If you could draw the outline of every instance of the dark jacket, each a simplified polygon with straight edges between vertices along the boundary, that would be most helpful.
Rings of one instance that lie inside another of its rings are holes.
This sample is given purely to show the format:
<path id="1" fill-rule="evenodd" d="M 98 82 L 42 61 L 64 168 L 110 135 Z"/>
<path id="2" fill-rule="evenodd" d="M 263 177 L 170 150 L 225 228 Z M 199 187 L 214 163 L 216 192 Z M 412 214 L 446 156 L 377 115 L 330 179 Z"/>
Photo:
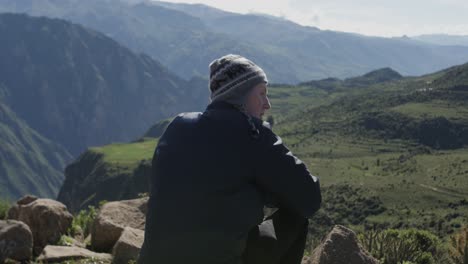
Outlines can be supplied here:
<path id="1" fill-rule="evenodd" d="M 263 221 L 263 206 L 268 202 L 274 202 L 278 208 L 285 207 L 305 217 L 310 217 L 319 209 L 321 201 L 320 189 L 318 179 L 310 174 L 305 165 L 290 152 L 282 143 L 281 139 L 277 136 L 260 119 L 250 118 L 227 103 L 210 104 L 204 113 L 182 113 L 174 119 L 160 139 L 153 158 L 153 180 L 146 223 L 145 240 L 140 256 L 139 263 L 172 264 L 240 264 L 248 231 Z"/>

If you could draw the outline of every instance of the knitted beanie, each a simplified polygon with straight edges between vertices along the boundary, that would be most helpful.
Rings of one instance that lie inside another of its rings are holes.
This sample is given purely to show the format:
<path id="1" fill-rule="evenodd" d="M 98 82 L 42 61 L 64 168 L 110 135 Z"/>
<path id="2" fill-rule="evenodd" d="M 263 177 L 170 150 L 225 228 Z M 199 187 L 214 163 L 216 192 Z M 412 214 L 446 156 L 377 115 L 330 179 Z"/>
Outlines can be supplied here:
<path id="1" fill-rule="evenodd" d="M 265 72 L 258 66 L 251 61 L 241 56 L 230 54 L 222 57 L 211 62 L 209 66 L 210 70 L 210 84 L 211 98 L 212 102 L 223 101 L 230 103 L 237 106 L 241 106 L 245 104 L 245 100 L 247 95 L 252 88 L 261 83 L 268 83 L 268 82 Z"/>

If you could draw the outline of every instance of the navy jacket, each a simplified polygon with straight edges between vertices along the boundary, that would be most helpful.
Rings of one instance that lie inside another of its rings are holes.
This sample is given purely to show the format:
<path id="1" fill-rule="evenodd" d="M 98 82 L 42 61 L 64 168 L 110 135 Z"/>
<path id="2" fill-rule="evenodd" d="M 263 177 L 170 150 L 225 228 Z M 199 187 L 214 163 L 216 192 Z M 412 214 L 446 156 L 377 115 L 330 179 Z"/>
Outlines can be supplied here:
<path id="1" fill-rule="evenodd" d="M 318 179 L 310 174 L 305 165 L 286 148 L 279 137 L 274 134 L 268 126 L 259 119 L 251 118 L 225 102 L 210 104 L 204 113 L 185 113 L 178 116 L 172 121 L 160 139 L 153 158 L 153 178 L 146 222 L 145 239 L 138 263 L 173 264 L 240 264 L 248 232 L 255 226 L 263 221 L 263 206 L 272 202 L 279 208 L 286 208 L 306 217 L 312 216 L 320 207 L 321 197 Z"/>

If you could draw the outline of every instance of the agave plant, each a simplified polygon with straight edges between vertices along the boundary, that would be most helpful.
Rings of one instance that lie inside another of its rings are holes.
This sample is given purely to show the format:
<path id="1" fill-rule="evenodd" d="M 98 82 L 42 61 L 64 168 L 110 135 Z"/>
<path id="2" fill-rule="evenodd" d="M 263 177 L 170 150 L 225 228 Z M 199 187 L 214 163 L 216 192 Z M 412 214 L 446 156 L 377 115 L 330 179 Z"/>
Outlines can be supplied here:
<path id="1" fill-rule="evenodd" d="M 457 233 L 450 237 L 450 250 L 449 252 L 453 263 L 458 264 L 468 264 L 468 227 L 466 226 Z"/>

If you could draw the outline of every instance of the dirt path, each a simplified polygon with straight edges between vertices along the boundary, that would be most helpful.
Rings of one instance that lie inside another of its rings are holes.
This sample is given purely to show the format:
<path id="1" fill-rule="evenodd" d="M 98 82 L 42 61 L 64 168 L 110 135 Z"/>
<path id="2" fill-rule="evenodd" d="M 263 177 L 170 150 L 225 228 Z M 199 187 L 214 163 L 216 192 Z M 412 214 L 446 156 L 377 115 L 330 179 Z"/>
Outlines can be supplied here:
<path id="1" fill-rule="evenodd" d="M 456 191 L 452 191 L 442 190 L 436 187 L 427 185 L 425 184 L 419 184 L 419 186 L 420 186 L 427 189 L 431 190 L 435 192 L 448 195 L 453 197 L 457 197 L 466 198 L 467 195 L 465 194 L 460 193 Z"/>

